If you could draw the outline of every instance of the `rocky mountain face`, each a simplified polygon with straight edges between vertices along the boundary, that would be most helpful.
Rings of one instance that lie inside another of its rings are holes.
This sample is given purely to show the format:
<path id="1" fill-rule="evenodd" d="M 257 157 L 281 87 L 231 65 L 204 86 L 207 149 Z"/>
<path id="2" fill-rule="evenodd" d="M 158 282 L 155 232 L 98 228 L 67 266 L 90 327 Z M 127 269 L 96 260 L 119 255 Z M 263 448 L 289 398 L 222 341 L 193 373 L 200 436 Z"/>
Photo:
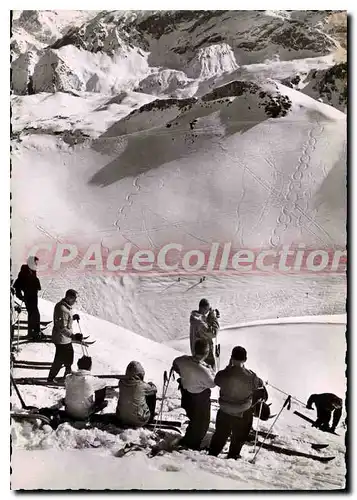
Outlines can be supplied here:
<path id="1" fill-rule="evenodd" d="M 288 87 L 296 89 L 313 98 L 330 105 L 344 112 L 347 112 L 347 101 L 348 97 L 347 82 L 347 63 L 343 62 L 332 66 L 328 69 L 320 70 L 315 69 L 299 75 L 298 74 L 282 80 L 282 83 Z"/>
<path id="2" fill-rule="evenodd" d="M 22 11 L 14 14 L 12 26 L 12 89 L 15 94 L 25 94 L 62 91 L 97 92 L 114 96 L 123 91 L 133 90 L 160 97 L 185 98 L 195 96 L 207 81 L 209 90 L 236 78 L 236 73 L 242 67 L 247 68 L 272 61 L 283 63 L 311 58 L 329 58 L 329 66 L 334 67 L 332 54 L 344 47 L 344 38 L 346 34 L 346 16 L 344 12 L 316 11 L 220 11 Z M 307 93 L 328 101 L 328 86 L 332 92 L 344 94 L 329 100 L 331 104 L 345 102 L 344 97 L 346 77 L 338 68 L 332 71 L 342 83 L 332 88 L 329 80 L 325 86 L 321 72 L 314 76 L 310 75 L 309 81 L 316 80 Z"/>

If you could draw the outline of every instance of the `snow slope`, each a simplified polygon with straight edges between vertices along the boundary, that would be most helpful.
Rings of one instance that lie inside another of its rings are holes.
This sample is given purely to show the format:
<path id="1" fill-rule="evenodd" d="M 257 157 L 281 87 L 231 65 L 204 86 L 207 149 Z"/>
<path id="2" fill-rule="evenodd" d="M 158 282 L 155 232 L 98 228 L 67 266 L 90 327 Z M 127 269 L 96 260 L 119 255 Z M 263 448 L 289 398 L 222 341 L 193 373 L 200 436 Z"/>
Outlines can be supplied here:
<path id="1" fill-rule="evenodd" d="M 162 100 L 136 105 L 136 93 L 128 94 L 121 103 L 106 107 L 105 101 L 87 100 L 88 117 L 84 122 L 79 110 L 83 98 L 59 94 L 39 100 L 36 95 L 17 99 L 18 110 L 29 110 L 28 114 L 16 120 L 20 142 L 14 144 L 12 190 L 16 210 L 13 215 L 13 274 L 24 260 L 25 248 L 35 243 L 63 241 L 80 244 L 81 249 L 90 243 L 98 243 L 107 248 L 121 248 L 129 241 L 134 248 L 152 248 L 155 252 L 168 242 L 180 243 L 186 248 L 206 248 L 216 241 L 231 241 L 233 248 L 260 248 L 300 242 L 320 248 L 343 246 L 345 241 L 346 195 L 345 173 L 346 149 L 346 115 L 294 90 L 270 81 L 262 85 L 232 82 L 196 100 Z M 177 302 L 187 311 L 195 307 L 203 292 L 226 304 L 225 315 L 231 323 L 254 319 L 258 308 L 265 317 L 324 313 L 343 313 L 345 306 L 344 276 L 310 276 L 306 280 L 299 276 L 235 276 L 219 279 L 214 275 L 203 285 L 186 292 L 198 280 L 194 276 L 186 278 L 168 294 L 162 294 L 164 282 L 169 286 L 172 282 L 134 276 L 82 275 L 69 269 L 53 276 L 43 276 L 43 296 L 55 301 L 75 282 L 83 309 L 151 338 L 176 338 L 186 334 L 187 318 L 177 314 L 177 324 L 164 318 Z M 70 146 L 65 131 L 70 120 L 85 132 L 95 123 L 97 138 L 93 142 L 87 137 L 81 144 Z M 31 100 L 47 109 L 47 124 L 30 115 Z M 53 111 L 59 104 L 74 113 L 72 119 L 63 112 L 63 121 L 52 120 Z M 28 135 L 19 131 L 26 122 L 38 123 L 40 130 L 34 135 L 32 125 Z M 112 113 L 126 113 L 129 106 L 134 106 L 132 113 L 116 121 Z M 272 289 L 281 294 L 281 302 L 269 297 Z M 99 129 L 110 122 L 111 126 L 98 137 Z M 155 317 L 148 332 L 146 322 L 148 317 Z M 280 115 L 272 119 L 271 110 Z"/>
<path id="2" fill-rule="evenodd" d="M 285 457 L 266 450 L 261 451 L 255 465 L 249 463 L 252 453 L 252 446 L 243 447 L 243 460 L 236 461 L 210 457 L 203 453 L 184 451 L 148 459 L 143 452 L 134 452 L 122 458 L 116 458 L 116 453 L 127 442 L 141 443 L 144 448 L 154 442 L 152 432 L 147 430 L 128 430 L 121 432 L 105 429 L 74 428 L 64 423 L 55 432 L 46 427 L 38 430 L 37 425 L 13 423 L 12 488 L 37 489 L 133 489 L 282 489 L 338 489 L 343 487 L 345 474 L 343 428 L 338 429 L 339 436 L 325 435 L 294 416 L 292 411 L 302 407 L 293 400 L 292 410 L 284 411 L 273 430 L 278 433 L 277 444 L 311 453 L 309 441 L 330 443 L 328 449 L 318 453 L 337 457 L 327 465 L 295 457 Z M 222 350 L 222 367 L 227 363 L 232 346 L 238 343 L 246 346 L 248 351 L 248 366 L 269 382 L 305 401 L 311 392 L 330 390 L 344 397 L 345 387 L 344 369 L 345 327 L 337 325 L 294 324 L 222 331 L 220 335 Z M 123 371 L 128 361 L 135 358 L 145 365 L 148 380 L 154 380 L 161 391 L 163 369 L 170 369 L 173 358 L 181 353 L 169 347 L 147 340 L 117 326 L 88 315 L 81 314 L 82 329 L 98 341 L 89 349 L 94 361 L 93 373 L 117 373 Z M 36 386 L 19 386 L 27 405 L 45 406 L 55 403 L 63 394 L 64 388 L 53 389 Z M 45 344 L 29 344 L 22 347 L 16 358 L 49 361 L 53 356 L 53 346 Z M 185 420 L 183 412 L 180 408 L 176 383 L 171 383 L 168 393 L 169 397 L 164 406 L 164 417 Z M 285 398 L 280 393 L 268 386 L 273 411 L 277 412 Z M 44 376 L 44 371 L 14 369 L 15 376 Z M 42 317 L 49 317 L 54 305 L 46 301 L 40 301 Z M 209 435 L 213 432 L 217 406 L 212 404 L 212 424 Z M 106 411 L 115 411 L 116 399 L 114 394 Z M 178 347 L 186 352 L 188 340 L 184 339 Z M 11 398 L 15 407 L 20 405 L 14 393 Z M 320 321 L 333 321 L 333 318 L 321 317 Z M 82 354 L 76 345 L 76 359 Z M 268 428 L 267 423 L 261 423 L 262 428 Z M 31 459 L 31 474 L 27 463 Z M 110 386 L 115 382 L 107 380 Z M 278 467 L 279 477 L 275 474 Z"/>

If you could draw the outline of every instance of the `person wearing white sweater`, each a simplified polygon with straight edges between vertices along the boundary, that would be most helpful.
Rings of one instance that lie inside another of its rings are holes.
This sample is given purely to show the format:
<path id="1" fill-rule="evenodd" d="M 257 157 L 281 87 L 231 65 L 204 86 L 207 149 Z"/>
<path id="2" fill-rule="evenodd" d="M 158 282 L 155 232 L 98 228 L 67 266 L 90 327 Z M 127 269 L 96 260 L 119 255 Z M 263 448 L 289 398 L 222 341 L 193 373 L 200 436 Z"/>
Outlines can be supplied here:
<path id="1" fill-rule="evenodd" d="M 92 357 L 84 356 L 78 360 L 78 371 L 72 373 L 66 376 L 65 383 L 66 392 L 65 397 L 65 403 L 66 413 L 74 419 L 85 420 L 93 414 L 101 410 L 107 406 L 107 401 L 105 400 L 106 384 L 101 380 L 91 374 Z"/>

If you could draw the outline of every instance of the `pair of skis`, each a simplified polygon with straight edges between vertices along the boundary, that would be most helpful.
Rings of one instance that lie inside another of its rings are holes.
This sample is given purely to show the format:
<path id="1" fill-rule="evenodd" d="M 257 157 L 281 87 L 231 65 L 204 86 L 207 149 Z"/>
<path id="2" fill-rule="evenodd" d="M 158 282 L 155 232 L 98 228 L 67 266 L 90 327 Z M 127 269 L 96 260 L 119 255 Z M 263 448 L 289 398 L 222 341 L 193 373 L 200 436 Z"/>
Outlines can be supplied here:
<path id="1" fill-rule="evenodd" d="M 50 335 L 42 335 L 41 337 L 37 339 L 37 338 L 24 337 L 19 340 L 20 345 L 34 342 L 35 343 L 52 343 L 52 336 Z M 87 336 L 82 338 L 84 339 L 81 341 L 76 340 L 72 340 L 72 344 L 88 346 L 92 345 L 97 341 L 90 341 L 86 340 L 91 336 Z"/>
<path id="2" fill-rule="evenodd" d="M 21 421 L 19 422 L 28 421 L 33 422 L 39 420 L 42 424 L 46 424 L 52 427 L 53 425 L 50 417 L 45 415 L 39 410 L 35 411 L 35 410 L 28 411 L 24 409 L 24 410 L 20 412 L 14 411 L 11 412 L 11 417 L 16 421 Z M 158 421 L 154 420 L 149 424 L 147 424 L 143 427 L 151 430 L 158 429 L 163 432 L 173 432 L 181 436 L 181 429 L 180 431 L 181 422 L 175 421 Z M 70 423 L 73 422 L 73 418 L 68 417 L 68 420 L 64 417 L 61 422 L 62 424 L 66 421 Z M 91 422 L 89 417 L 87 424 L 95 426 L 99 422 Z M 113 413 L 113 422 L 115 422 L 115 416 Z M 119 423 L 118 425 L 119 429 L 120 427 Z"/>
<path id="3" fill-rule="evenodd" d="M 18 377 L 14 379 L 15 383 L 21 385 L 29 385 L 52 386 L 58 386 L 56 387 L 64 386 L 64 379 L 57 379 L 55 383 L 48 382 L 47 378 L 43 377 Z M 125 375 L 119 374 L 106 374 L 104 375 L 93 375 L 97 378 L 104 379 L 114 379 L 119 380 L 125 377 Z M 38 369 L 46 369 L 44 368 L 38 368 L 43 366 L 48 369 L 52 364 L 49 363 L 44 365 L 35 365 L 33 366 Z"/>
<path id="4" fill-rule="evenodd" d="M 313 426 L 315 423 L 316 422 L 312 419 L 303 414 L 296 410 L 295 412 L 294 410 L 294 414 L 298 416 L 304 420 L 312 424 Z M 325 429 L 317 428 L 323 432 L 325 432 L 339 436 L 338 435 L 337 433 L 327 429 Z"/>

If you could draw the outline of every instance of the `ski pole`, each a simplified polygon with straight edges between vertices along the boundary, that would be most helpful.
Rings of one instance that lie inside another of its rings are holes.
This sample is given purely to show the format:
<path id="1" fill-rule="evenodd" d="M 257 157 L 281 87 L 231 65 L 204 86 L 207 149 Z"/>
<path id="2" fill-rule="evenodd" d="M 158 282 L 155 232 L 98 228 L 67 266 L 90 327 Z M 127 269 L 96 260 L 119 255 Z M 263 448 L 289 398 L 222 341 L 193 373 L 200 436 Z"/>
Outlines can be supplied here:
<path id="1" fill-rule="evenodd" d="M 217 337 L 215 337 L 215 347 L 216 365 L 217 371 L 219 371 L 220 367 L 220 344 L 217 343 Z"/>
<path id="2" fill-rule="evenodd" d="M 289 394 L 283 405 L 281 409 L 277 415 L 274 421 L 270 427 L 263 441 L 260 445 L 258 449 L 253 457 L 250 461 L 251 463 L 255 463 L 256 458 L 258 454 L 265 442 L 268 437 L 271 433 L 273 427 L 280 416 L 282 412 L 287 405 L 288 409 L 290 409 L 291 405 L 291 397 Z"/>
<path id="3" fill-rule="evenodd" d="M 158 417 L 159 417 L 154 426 L 153 432 L 154 431 L 155 433 L 158 423 L 162 420 L 163 406 L 166 395 L 167 390 L 169 385 L 170 379 L 173 373 L 173 369 L 172 367 L 169 373 L 169 375 L 167 378 L 167 372 L 165 369 L 164 374 L 164 381 L 160 409 Z"/>
<path id="4" fill-rule="evenodd" d="M 301 404 L 301 405 L 306 406 L 306 403 L 305 403 L 301 401 L 297 398 L 293 396 L 291 396 L 286 392 L 269 383 L 270 382 L 266 381 L 266 385 L 268 385 L 281 393 L 287 396 L 289 396 L 294 400 Z"/>
<path id="5" fill-rule="evenodd" d="M 23 399 L 17 386 L 11 373 L 10 372 L 11 381 L 15 390 L 16 393 L 20 401 L 21 405 L 23 409 L 28 409 L 28 408 Z"/>
<path id="6" fill-rule="evenodd" d="M 260 421 L 262 408 L 263 404 L 263 401 L 260 401 L 260 406 L 259 410 L 258 421 L 256 431 L 255 437 L 254 448 L 253 453 L 255 453 L 257 443 L 259 428 Z"/>
<path id="7" fill-rule="evenodd" d="M 88 350 L 84 343 L 83 345 L 83 340 L 81 343 L 81 344 L 83 356 L 88 356 Z M 77 320 L 78 325 L 81 335 L 82 333 L 80 325 L 79 320 Z M 83 335 L 82 336 L 83 338 Z"/>
<path id="8" fill-rule="evenodd" d="M 18 315 L 17 324 L 18 322 L 17 329 L 17 352 L 19 352 L 19 339 L 20 323 L 20 312 Z M 22 300 L 20 306 L 22 309 L 22 305 L 23 301 Z"/>

